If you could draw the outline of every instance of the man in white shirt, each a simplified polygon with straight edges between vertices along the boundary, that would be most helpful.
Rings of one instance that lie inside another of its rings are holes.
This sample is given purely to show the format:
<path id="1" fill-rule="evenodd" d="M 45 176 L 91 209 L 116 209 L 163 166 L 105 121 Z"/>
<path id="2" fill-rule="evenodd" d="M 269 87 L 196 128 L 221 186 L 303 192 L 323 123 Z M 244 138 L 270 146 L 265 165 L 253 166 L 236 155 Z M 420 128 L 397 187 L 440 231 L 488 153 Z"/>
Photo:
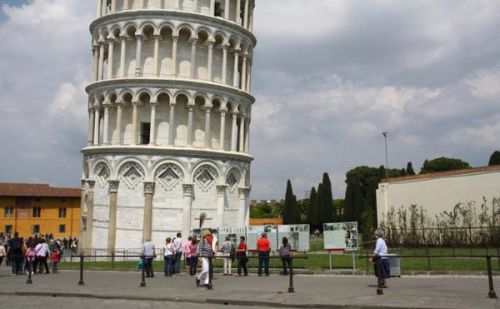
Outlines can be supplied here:
<path id="1" fill-rule="evenodd" d="M 142 252 L 141 252 L 144 257 L 144 264 L 143 266 L 145 271 L 146 277 L 154 277 L 154 273 L 152 265 L 154 257 L 156 256 L 155 251 L 155 247 L 153 243 L 152 243 L 150 239 L 146 239 L 144 243 L 142 248 Z"/>
<path id="2" fill-rule="evenodd" d="M 175 274 L 181 273 L 180 272 L 180 265 L 182 257 L 182 244 L 181 233 L 177 233 L 177 237 L 175 237 L 173 241 L 173 245 L 175 249 L 175 263 L 174 270 Z"/>
<path id="3" fill-rule="evenodd" d="M 390 266 L 388 256 L 387 258 L 388 253 L 388 249 L 386 243 L 383 238 L 383 231 L 379 230 L 375 231 L 376 244 L 374 252 L 375 272 L 380 282 L 381 287 L 387 288 L 386 279 L 390 277 Z"/>

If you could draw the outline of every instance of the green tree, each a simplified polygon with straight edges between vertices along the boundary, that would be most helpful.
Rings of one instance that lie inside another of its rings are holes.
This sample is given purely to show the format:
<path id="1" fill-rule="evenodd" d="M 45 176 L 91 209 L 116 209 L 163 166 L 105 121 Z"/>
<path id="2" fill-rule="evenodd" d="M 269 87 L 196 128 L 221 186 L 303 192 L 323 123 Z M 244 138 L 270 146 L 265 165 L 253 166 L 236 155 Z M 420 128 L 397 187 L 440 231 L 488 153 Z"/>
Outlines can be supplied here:
<path id="1" fill-rule="evenodd" d="M 332 222 L 333 218 L 332 195 L 331 181 L 330 181 L 328 173 L 324 172 L 322 180 L 322 189 L 319 193 L 320 207 L 321 218 L 320 222 L 321 226 L 324 223 Z"/>
<path id="2" fill-rule="evenodd" d="M 314 228 L 313 230 L 317 228 L 321 230 L 322 230 L 321 215 L 320 200 L 320 196 L 323 189 L 323 184 L 319 183 L 317 192 L 314 200 L 313 207 L 312 205 L 313 209 L 312 225 Z"/>
<path id="3" fill-rule="evenodd" d="M 421 174 L 426 173 L 455 170 L 466 169 L 470 168 L 470 164 L 466 162 L 459 159 L 442 157 L 431 160 L 425 160 L 420 172 Z"/>
<path id="4" fill-rule="evenodd" d="M 411 161 L 407 163 L 406 172 L 407 175 L 415 175 L 415 174 L 414 170 L 412 166 L 412 162 Z"/>
<path id="5" fill-rule="evenodd" d="M 311 231 L 315 230 L 313 228 L 314 224 L 313 219 L 314 221 L 315 206 L 317 195 L 315 187 L 312 187 L 309 198 L 309 201 L 307 211 L 307 220 L 306 222 L 310 225 Z"/>
<path id="6" fill-rule="evenodd" d="M 490 157 L 488 165 L 491 166 L 496 165 L 500 165 L 500 151 L 496 150 L 498 151 L 494 151 Z"/>
<path id="7" fill-rule="evenodd" d="M 283 215 L 283 224 L 296 224 L 300 223 L 300 210 L 298 206 L 296 197 L 293 193 L 292 186 L 290 180 L 288 180 L 286 189 L 284 206 Z"/>

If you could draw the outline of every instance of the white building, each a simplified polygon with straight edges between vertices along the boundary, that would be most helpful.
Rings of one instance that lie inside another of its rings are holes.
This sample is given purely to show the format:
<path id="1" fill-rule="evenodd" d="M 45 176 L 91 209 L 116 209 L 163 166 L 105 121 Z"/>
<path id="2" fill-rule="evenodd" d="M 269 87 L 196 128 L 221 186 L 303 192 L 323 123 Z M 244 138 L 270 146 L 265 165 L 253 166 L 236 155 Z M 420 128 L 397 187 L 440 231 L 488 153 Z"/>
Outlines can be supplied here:
<path id="1" fill-rule="evenodd" d="M 97 18 L 90 25 L 93 57 L 92 70 L 92 82 L 86 89 L 89 96 L 88 144 L 82 151 L 84 158 L 82 184 L 82 229 L 81 242 L 85 248 L 117 249 L 122 248 L 140 248 L 144 239 L 151 238 L 159 247 L 166 237 L 182 231 L 185 237 L 191 230 L 200 226 L 223 227 L 244 226 L 249 222 L 250 164 L 253 158 L 249 154 L 249 136 L 252 104 L 256 101 L 250 93 L 252 60 L 256 39 L 252 33 L 254 0 L 97 0 Z"/>
<path id="2" fill-rule="evenodd" d="M 382 222 L 390 209 L 393 208 L 397 211 L 401 207 L 408 208 L 413 204 L 423 207 L 430 218 L 433 218 L 444 211 L 451 212 L 456 204 L 461 203 L 475 202 L 477 208 L 483 203 L 483 198 L 486 198 L 490 206 L 493 198 L 500 198 L 500 166 L 490 166 L 469 169 L 425 174 L 386 179 L 381 182 L 377 190 L 377 221 L 379 225 Z"/>

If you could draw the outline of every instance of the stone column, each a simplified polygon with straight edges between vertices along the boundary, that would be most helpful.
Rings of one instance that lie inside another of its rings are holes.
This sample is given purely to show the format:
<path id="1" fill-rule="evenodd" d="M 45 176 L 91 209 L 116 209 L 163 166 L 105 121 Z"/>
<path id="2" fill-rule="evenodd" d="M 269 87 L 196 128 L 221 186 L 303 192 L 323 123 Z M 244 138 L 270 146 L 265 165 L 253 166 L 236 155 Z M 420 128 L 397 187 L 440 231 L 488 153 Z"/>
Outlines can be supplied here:
<path id="1" fill-rule="evenodd" d="M 108 43 L 108 68 L 107 77 L 108 79 L 112 79 L 113 77 L 113 62 L 114 44 L 114 39 L 112 38 L 108 38 L 109 42 Z"/>
<path id="2" fill-rule="evenodd" d="M 249 4 L 250 0 L 244 0 L 245 2 L 244 12 L 244 16 L 243 27 L 246 29 L 248 29 L 248 24 L 249 8 Z"/>
<path id="3" fill-rule="evenodd" d="M 247 75 L 246 77 L 247 67 L 247 62 L 248 54 L 245 50 L 245 52 L 243 56 L 242 66 L 241 79 L 241 83 L 240 88 L 242 91 L 246 91 L 246 81 Z"/>
<path id="4" fill-rule="evenodd" d="M 103 104 L 104 106 L 104 112 L 103 131 L 103 143 L 104 145 L 108 145 L 109 143 L 109 112 L 110 104 L 111 103 L 107 102 Z"/>
<path id="5" fill-rule="evenodd" d="M 235 109 L 232 113 L 232 118 L 233 116 L 232 122 L 231 141 L 231 151 L 236 152 L 237 150 L 237 112 Z"/>
<path id="6" fill-rule="evenodd" d="M 115 180 L 108 180 L 110 204 L 109 205 L 109 218 L 108 233 L 108 237 L 107 248 L 110 253 L 115 250 L 116 239 L 117 217 L 117 196 L 119 184 L 119 181 Z"/>
<path id="7" fill-rule="evenodd" d="M 225 196 L 227 185 L 218 185 L 216 186 L 217 192 L 217 220 L 215 224 L 215 225 L 220 227 L 225 225 L 224 224 L 224 218 L 225 200 Z"/>
<path id="8" fill-rule="evenodd" d="M 234 87 L 238 87 L 238 73 L 239 59 L 239 55 L 240 51 L 237 47 L 234 52 L 234 63 L 233 80 L 233 85 Z"/>
<path id="9" fill-rule="evenodd" d="M 107 7 L 106 3 L 102 3 L 101 8 L 101 16 L 106 16 L 107 14 Z M 101 0 L 103 1 L 105 0 Z"/>
<path id="10" fill-rule="evenodd" d="M 210 105 L 206 106 L 205 107 L 205 111 L 206 109 L 205 116 L 205 139 L 204 144 L 205 148 L 211 148 L 211 110 L 212 106 Z"/>
<path id="11" fill-rule="evenodd" d="M 116 0 L 111 0 L 111 12 L 116 12 Z"/>
<path id="12" fill-rule="evenodd" d="M 95 110 L 94 116 L 94 136 L 93 143 L 94 145 L 98 145 L 99 143 L 100 117 L 100 111 L 97 107 Z"/>
<path id="13" fill-rule="evenodd" d="M 195 78 L 196 68 L 196 59 L 197 43 L 197 39 L 192 39 L 191 42 L 192 42 L 191 51 L 191 63 L 190 74 L 190 78 L 194 79 Z"/>
<path id="14" fill-rule="evenodd" d="M 137 131 L 138 113 L 138 108 L 139 102 L 132 102 L 133 111 L 132 112 L 132 129 L 131 144 L 133 145 L 137 145 Z"/>
<path id="15" fill-rule="evenodd" d="M 208 54 L 207 69 L 208 73 L 207 74 L 207 80 L 212 81 L 212 76 L 213 58 L 213 48 L 214 42 L 210 40 L 208 43 Z"/>
<path id="16" fill-rule="evenodd" d="M 129 1 L 125 0 L 123 2 L 123 10 L 129 10 L 128 2 Z"/>
<path id="17" fill-rule="evenodd" d="M 240 27 L 241 25 L 241 0 L 236 0 L 237 4 L 236 7 L 236 22 Z"/>
<path id="18" fill-rule="evenodd" d="M 139 8 L 140 9 L 144 9 L 144 0 L 138 0 Z"/>
<path id="19" fill-rule="evenodd" d="M 188 146 L 192 146 L 193 144 L 193 120 L 194 106 L 195 108 L 194 102 L 189 102 L 188 105 L 188 121 L 187 138 L 187 142 Z"/>
<path id="20" fill-rule="evenodd" d="M 100 47 L 99 54 L 98 74 L 98 81 L 102 80 L 103 78 L 103 73 L 104 59 L 104 55 L 105 51 L 104 42 L 99 42 Z"/>
<path id="21" fill-rule="evenodd" d="M 220 117 L 221 115 L 220 122 L 220 149 L 223 150 L 224 150 L 225 142 L 225 125 L 226 119 L 225 121 L 227 109 L 225 108 L 221 108 L 220 113 L 221 111 Z"/>
<path id="22" fill-rule="evenodd" d="M 100 17 L 101 15 L 101 10 L 102 0 L 96 0 L 96 17 Z"/>
<path id="23" fill-rule="evenodd" d="M 94 109 L 92 108 L 90 108 L 89 112 L 89 116 L 88 135 L 88 145 L 92 145 L 93 144 L 94 130 L 94 117 L 95 119 L 94 113 Z"/>
<path id="24" fill-rule="evenodd" d="M 136 48 L 136 61 L 135 76 L 141 76 L 142 74 L 141 62 L 142 56 L 142 35 L 140 34 L 136 34 L 136 43 L 137 41 Z"/>
<path id="25" fill-rule="evenodd" d="M 209 16 L 215 16 L 215 0 L 210 0 L 210 11 Z"/>
<path id="26" fill-rule="evenodd" d="M 225 0 L 224 16 L 225 19 L 228 20 L 229 20 L 229 11 L 230 5 L 229 7 L 230 0 Z"/>
<path id="27" fill-rule="evenodd" d="M 152 102 L 150 103 L 151 107 L 151 111 L 150 126 L 150 139 L 149 144 L 152 145 L 156 145 L 156 110 L 157 102 Z"/>
<path id="28" fill-rule="evenodd" d="M 87 198 L 87 206 L 86 239 L 86 248 L 91 249 L 92 247 L 93 222 L 94 200 L 94 193 L 95 181 L 93 180 L 87 180 L 88 187 Z"/>
<path id="29" fill-rule="evenodd" d="M 85 250 L 86 249 L 87 249 L 86 245 L 87 245 L 86 235 L 87 223 L 87 211 L 88 213 L 85 196 L 86 192 L 86 180 L 82 178 L 81 181 L 81 191 L 80 198 L 81 196 L 80 205 L 80 223 L 79 238 L 79 242 L 81 245 L 81 249 Z"/>
<path id="30" fill-rule="evenodd" d="M 122 124 L 121 126 L 122 118 L 122 109 L 123 103 L 121 102 L 117 102 L 117 110 L 116 121 L 117 139 L 117 144 L 120 145 L 121 145 L 122 133 Z"/>
<path id="31" fill-rule="evenodd" d="M 183 228 L 182 233 L 184 235 L 190 235 L 191 229 L 191 219 L 192 205 L 192 201 L 194 197 L 194 185 L 192 184 L 183 184 L 183 190 L 184 202 L 183 213 L 182 224 Z"/>
<path id="32" fill-rule="evenodd" d="M 173 36 L 172 39 L 173 43 L 172 48 L 172 55 L 173 71 L 173 75 L 177 75 L 177 50 L 178 40 L 178 36 Z"/>
<path id="33" fill-rule="evenodd" d="M 246 118 L 246 122 L 245 139 L 245 152 L 248 153 L 249 153 L 250 134 L 250 124 L 251 120 L 250 118 Z"/>
<path id="34" fill-rule="evenodd" d="M 127 37 L 126 35 L 122 35 L 121 37 L 121 41 L 120 60 L 121 76 L 123 79 L 126 75 L 126 65 L 125 61 L 126 55 L 126 45 Z"/>
<path id="35" fill-rule="evenodd" d="M 174 0 L 174 10 L 179 10 L 180 7 L 179 0 Z"/>
<path id="36" fill-rule="evenodd" d="M 244 145 L 245 121 L 245 117 L 242 113 L 240 120 L 239 137 L 239 144 L 238 151 L 240 152 L 244 152 Z"/>
<path id="37" fill-rule="evenodd" d="M 144 190 L 145 202 L 144 207 L 143 230 L 143 243 L 146 239 L 151 240 L 152 234 L 152 226 L 153 204 L 153 200 L 155 184 L 154 182 L 144 182 Z"/>
<path id="38" fill-rule="evenodd" d="M 222 48 L 223 53 L 222 62 L 222 83 L 225 84 L 227 83 L 227 60 L 228 56 L 227 53 L 229 45 L 228 43 L 223 43 Z"/>
<path id="39" fill-rule="evenodd" d="M 247 75 L 246 88 L 247 92 L 251 93 L 251 76 L 252 60 L 253 59 L 249 58 L 247 66 Z"/>
<path id="40" fill-rule="evenodd" d="M 169 125 L 169 129 L 168 144 L 170 145 L 174 145 L 175 141 L 174 142 L 175 131 L 174 133 L 175 127 L 175 102 L 174 104 L 170 103 Z"/>
<path id="41" fill-rule="evenodd" d="M 249 206 L 248 199 L 250 191 L 250 188 L 246 187 L 242 187 L 238 188 L 238 190 L 239 195 L 240 199 L 240 205 L 238 211 L 239 215 L 238 218 L 240 218 L 241 222 L 239 222 L 238 226 L 248 226 L 249 224 Z"/>
<path id="42" fill-rule="evenodd" d="M 159 45 L 160 35 L 154 35 L 154 50 L 153 67 L 153 72 L 154 76 L 158 77 L 159 75 Z"/>
<path id="43" fill-rule="evenodd" d="M 198 6 L 198 0 L 194 0 L 193 2 L 194 12 L 197 12 Z"/>
<path id="44" fill-rule="evenodd" d="M 98 72 L 99 54 L 99 50 L 98 45 L 94 45 L 92 49 L 93 56 L 92 67 L 92 81 L 95 82 L 98 80 Z"/>

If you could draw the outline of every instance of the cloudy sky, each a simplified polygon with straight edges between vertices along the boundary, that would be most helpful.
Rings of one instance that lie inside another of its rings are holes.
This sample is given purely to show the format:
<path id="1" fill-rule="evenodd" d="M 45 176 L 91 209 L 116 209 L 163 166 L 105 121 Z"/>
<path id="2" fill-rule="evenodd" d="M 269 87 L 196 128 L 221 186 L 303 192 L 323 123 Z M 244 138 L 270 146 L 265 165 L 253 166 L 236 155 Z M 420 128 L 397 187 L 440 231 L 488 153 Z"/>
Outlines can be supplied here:
<path id="1" fill-rule="evenodd" d="M 487 165 L 490 154 L 500 147 L 500 8 L 499 0 L 450 0 L 446 1 L 418 0 L 257 0 L 254 31 L 258 39 L 253 68 L 253 92 L 257 100 L 253 110 L 251 133 L 251 151 L 255 158 L 252 170 L 252 198 L 282 198 L 284 194 L 286 180 L 290 178 L 298 198 L 319 181 L 324 170 L 331 175 L 335 197 L 344 196 L 346 170 L 359 165 L 379 166 L 385 162 L 383 131 L 389 132 L 389 166 L 401 168 L 410 160 L 418 171 L 424 159 L 445 156 L 461 158 L 474 166 Z M 85 145 L 87 124 L 85 87 L 90 75 L 90 36 L 87 28 L 93 18 L 95 0 L 0 0 L 0 181 L 19 182 L 40 182 L 63 186 L 79 186 L 82 158 L 79 150 Z"/>

